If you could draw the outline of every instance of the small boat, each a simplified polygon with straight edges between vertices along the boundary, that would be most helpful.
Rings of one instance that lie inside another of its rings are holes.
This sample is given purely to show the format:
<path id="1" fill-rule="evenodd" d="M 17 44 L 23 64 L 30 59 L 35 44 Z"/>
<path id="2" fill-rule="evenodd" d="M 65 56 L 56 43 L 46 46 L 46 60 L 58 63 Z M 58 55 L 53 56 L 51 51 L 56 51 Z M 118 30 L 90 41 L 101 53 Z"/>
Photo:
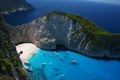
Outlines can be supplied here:
<path id="1" fill-rule="evenodd" d="M 46 65 L 45 61 L 44 63 L 43 61 L 42 65 Z"/>
<path id="2" fill-rule="evenodd" d="M 54 55 L 59 56 L 59 54 L 57 53 Z"/>
<path id="3" fill-rule="evenodd" d="M 42 67 L 45 67 L 46 63 L 44 61 L 42 64 Z"/>
<path id="4" fill-rule="evenodd" d="M 24 69 L 30 72 L 32 72 L 32 69 L 27 66 L 23 67 L 26 68 Z"/>
<path id="5" fill-rule="evenodd" d="M 52 52 L 56 54 L 58 52 L 56 51 Z"/>
<path id="6" fill-rule="evenodd" d="M 27 61 L 25 61 L 24 64 L 29 65 L 31 64 Z"/>
<path id="7" fill-rule="evenodd" d="M 59 76 L 63 77 L 66 75 L 62 74 Z"/>
<path id="8" fill-rule="evenodd" d="M 70 63 L 77 63 L 77 61 L 75 60 L 71 60 Z"/>

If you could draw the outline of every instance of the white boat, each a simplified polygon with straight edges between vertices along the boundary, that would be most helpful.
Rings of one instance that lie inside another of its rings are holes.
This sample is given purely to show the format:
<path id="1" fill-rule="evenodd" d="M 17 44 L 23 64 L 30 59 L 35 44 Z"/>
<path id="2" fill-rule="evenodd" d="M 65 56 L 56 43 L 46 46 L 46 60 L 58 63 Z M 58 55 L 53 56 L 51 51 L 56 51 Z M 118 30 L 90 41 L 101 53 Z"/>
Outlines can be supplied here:
<path id="1" fill-rule="evenodd" d="M 59 56 L 59 54 L 57 53 L 54 55 Z"/>
<path id="2" fill-rule="evenodd" d="M 46 65 L 45 61 L 44 63 L 43 61 L 42 65 Z"/>
<path id="3" fill-rule="evenodd" d="M 46 64 L 44 61 L 42 64 L 41 62 L 42 67 L 44 68 Z"/>
<path id="4" fill-rule="evenodd" d="M 70 63 L 77 63 L 77 61 L 75 60 L 71 60 Z"/>
<path id="5" fill-rule="evenodd" d="M 31 64 L 27 61 L 25 61 L 24 64 L 29 65 Z"/>
<path id="6" fill-rule="evenodd" d="M 27 66 L 23 67 L 26 68 L 24 69 L 30 72 L 32 72 L 32 69 Z"/>
<path id="7" fill-rule="evenodd" d="M 66 75 L 62 74 L 59 76 L 63 77 Z"/>
<path id="8" fill-rule="evenodd" d="M 52 52 L 56 54 L 58 52 L 56 51 Z"/>
<path id="9" fill-rule="evenodd" d="M 9 13 L 10 12 L 5 12 L 3 13 L 8 15 Z"/>

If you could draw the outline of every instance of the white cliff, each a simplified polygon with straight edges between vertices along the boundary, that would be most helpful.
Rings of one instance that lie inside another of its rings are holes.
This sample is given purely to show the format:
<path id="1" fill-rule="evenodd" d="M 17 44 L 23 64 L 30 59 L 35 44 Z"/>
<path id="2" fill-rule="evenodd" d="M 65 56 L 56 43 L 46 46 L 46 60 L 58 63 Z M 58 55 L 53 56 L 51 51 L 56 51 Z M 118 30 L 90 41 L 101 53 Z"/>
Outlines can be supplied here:
<path id="1" fill-rule="evenodd" d="M 27 24 L 24 24 L 13 28 L 12 26 L 11 31 L 11 35 L 12 39 L 14 42 L 16 44 L 24 42 L 31 42 L 38 46 L 39 48 L 46 49 L 56 49 L 57 45 L 62 45 L 66 47 L 71 50 L 79 52 L 89 56 L 96 57 L 101 57 L 105 56 L 113 58 L 119 57 L 118 54 L 115 53 L 113 57 L 113 55 L 111 56 L 108 54 L 112 54 L 107 49 L 96 45 L 91 43 L 90 39 L 89 34 L 85 32 L 84 28 L 77 22 L 76 22 L 68 16 L 61 14 L 59 12 L 57 13 L 47 14 Z M 98 42 L 100 41 L 98 37 Z"/>

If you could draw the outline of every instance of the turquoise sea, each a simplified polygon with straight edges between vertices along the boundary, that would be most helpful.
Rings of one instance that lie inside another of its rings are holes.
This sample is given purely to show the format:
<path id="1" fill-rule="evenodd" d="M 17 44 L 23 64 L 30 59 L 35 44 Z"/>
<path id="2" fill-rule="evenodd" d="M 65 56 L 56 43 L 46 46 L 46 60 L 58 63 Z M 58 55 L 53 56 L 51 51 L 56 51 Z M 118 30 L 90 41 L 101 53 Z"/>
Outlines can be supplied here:
<path id="1" fill-rule="evenodd" d="M 29 65 L 25 65 L 28 66 L 34 71 L 32 72 L 28 72 L 28 74 L 30 78 L 30 80 L 120 80 L 120 61 L 110 60 L 103 60 L 95 59 L 81 55 L 77 53 L 67 50 L 50 51 L 44 50 L 39 49 L 36 53 L 36 54 L 29 58 L 28 60 L 30 64 L 30 67 Z M 74 63 L 71 63 L 71 60 L 75 60 L 78 62 Z"/>

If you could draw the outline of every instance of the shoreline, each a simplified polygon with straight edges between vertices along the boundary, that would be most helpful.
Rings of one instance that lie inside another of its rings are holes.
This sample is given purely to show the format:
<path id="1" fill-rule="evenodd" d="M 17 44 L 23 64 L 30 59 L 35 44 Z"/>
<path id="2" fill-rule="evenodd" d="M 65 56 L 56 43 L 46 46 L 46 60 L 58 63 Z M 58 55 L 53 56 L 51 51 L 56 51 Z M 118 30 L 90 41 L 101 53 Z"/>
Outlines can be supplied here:
<path id="1" fill-rule="evenodd" d="M 7 15 L 11 13 L 19 12 L 24 11 L 34 10 L 36 8 L 27 8 L 19 7 L 21 8 L 10 10 L 2 11 L 3 16 L 4 15 Z"/>
<path id="2" fill-rule="evenodd" d="M 22 43 L 24 44 L 20 44 L 16 46 L 16 50 L 17 50 L 19 56 L 20 55 L 19 58 L 20 56 L 20 60 L 22 61 L 23 64 L 26 60 L 27 62 L 27 58 L 28 60 L 32 55 L 36 54 L 35 53 L 39 48 L 34 45 L 35 44 L 29 43 Z M 22 51 L 22 53 L 20 54 L 19 53 Z"/>

